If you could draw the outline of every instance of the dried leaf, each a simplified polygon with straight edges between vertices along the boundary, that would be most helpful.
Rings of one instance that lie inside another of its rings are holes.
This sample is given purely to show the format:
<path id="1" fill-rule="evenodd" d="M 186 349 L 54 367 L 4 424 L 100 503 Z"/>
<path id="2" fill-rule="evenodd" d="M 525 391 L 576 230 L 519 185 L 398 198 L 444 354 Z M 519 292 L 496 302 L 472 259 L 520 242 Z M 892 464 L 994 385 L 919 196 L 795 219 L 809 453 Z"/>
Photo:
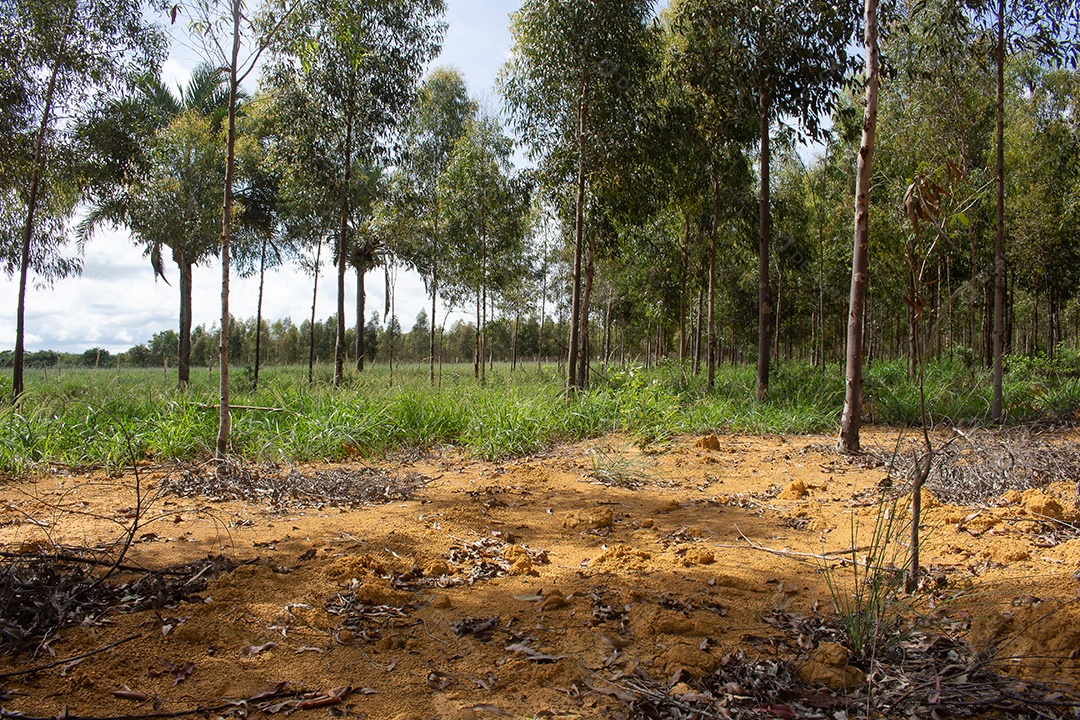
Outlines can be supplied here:
<path id="1" fill-rule="evenodd" d="M 175 669 L 175 679 L 173 685 L 175 686 L 185 681 L 192 673 L 195 667 L 193 663 L 189 661 Z"/>
<path id="2" fill-rule="evenodd" d="M 427 677 L 426 683 L 429 688 L 439 691 L 446 689 L 453 681 L 453 677 L 443 671 L 431 671 Z"/>
<path id="3" fill-rule="evenodd" d="M 261 645 L 251 645 L 244 647 L 241 651 L 241 655 L 250 656 L 256 655 L 268 650 L 271 650 L 278 647 L 278 643 L 271 641 Z"/>
<path id="4" fill-rule="evenodd" d="M 143 702 L 151 700 L 151 696 L 145 693 L 137 691 L 133 691 L 129 686 L 124 685 L 122 690 L 115 691 L 111 692 L 113 696 L 118 698 L 138 702 Z"/>
<path id="5" fill-rule="evenodd" d="M 289 683 L 286 681 L 280 681 L 273 689 L 261 692 L 251 696 L 248 700 L 253 702 L 275 696 L 282 692 Z"/>
<path id="6" fill-rule="evenodd" d="M 516 643 L 506 647 L 505 649 L 513 652 L 517 652 L 525 655 L 530 660 L 536 662 L 554 662 L 562 659 L 566 657 L 565 655 L 554 656 L 540 652 L 521 643 Z"/>

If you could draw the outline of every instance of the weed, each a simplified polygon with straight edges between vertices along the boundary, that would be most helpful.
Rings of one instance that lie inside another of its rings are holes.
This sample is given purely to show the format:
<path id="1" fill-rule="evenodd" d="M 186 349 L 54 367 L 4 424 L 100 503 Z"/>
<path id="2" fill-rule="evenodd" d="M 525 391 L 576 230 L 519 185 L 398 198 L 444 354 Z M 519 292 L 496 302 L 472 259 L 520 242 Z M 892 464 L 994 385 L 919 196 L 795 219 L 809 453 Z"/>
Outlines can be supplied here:
<path id="1" fill-rule="evenodd" d="M 639 463 L 630 458 L 623 452 L 605 445 L 596 447 L 589 452 L 590 466 L 589 476 L 606 485 L 636 489 L 649 482 L 650 478 Z"/>
<path id="2" fill-rule="evenodd" d="M 867 659 L 877 656 L 898 639 L 897 631 L 906 602 L 901 596 L 905 584 L 904 570 L 909 559 L 907 551 L 899 541 L 905 525 L 898 520 L 898 500 L 887 502 L 883 499 L 879 505 L 871 539 L 865 550 L 864 560 L 858 557 L 858 523 L 853 515 L 851 527 L 851 561 L 852 575 L 850 592 L 835 567 L 825 564 L 825 578 L 849 648 L 856 657 Z"/>

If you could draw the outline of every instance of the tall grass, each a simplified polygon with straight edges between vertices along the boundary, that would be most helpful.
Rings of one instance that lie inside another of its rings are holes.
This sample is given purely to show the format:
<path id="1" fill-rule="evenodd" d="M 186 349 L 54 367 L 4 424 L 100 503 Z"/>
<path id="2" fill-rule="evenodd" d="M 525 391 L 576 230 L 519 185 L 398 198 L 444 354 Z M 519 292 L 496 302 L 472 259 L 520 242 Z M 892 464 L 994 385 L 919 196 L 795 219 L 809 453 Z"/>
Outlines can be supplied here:
<path id="1" fill-rule="evenodd" d="M 445 365 L 435 388 L 428 383 L 426 366 L 412 365 L 395 368 L 392 382 L 387 367 L 377 365 L 349 377 L 343 388 L 333 389 L 329 367 L 320 368 L 310 386 L 305 368 L 268 368 L 262 372 L 259 390 L 252 392 L 239 372 L 232 390 L 233 404 L 258 408 L 234 410 L 232 453 L 246 458 L 274 462 L 327 461 L 380 456 L 404 448 L 454 444 L 484 459 L 528 454 L 556 444 L 620 431 L 642 446 L 665 442 L 678 434 L 722 431 L 793 434 L 835 431 L 844 397 L 839 366 L 824 374 L 804 364 L 786 363 L 774 368 L 768 401 L 756 403 L 753 366 L 719 366 L 713 391 L 707 391 L 704 379 L 673 363 L 651 368 L 613 366 L 597 372 L 591 390 L 565 400 L 560 369 L 495 365 L 483 386 L 474 379 L 471 365 Z M 217 374 L 196 371 L 186 393 L 175 391 L 175 375 L 161 370 L 96 370 L 28 371 L 27 392 L 18 405 L 0 404 L 0 472 L 21 473 L 47 462 L 80 466 L 121 464 L 129 459 L 128 439 L 142 458 L 166 461 L 208 458 L 216 435 Z M 1008 418 L 1017 422 L 1070 413 L 1080 407 L 1080 380 L 1068 366 L 1012 359 L 1005 394 Z M 944 359 L 928 364 L 926 382 L 929 408 L 936 423 L 978 424 L 989 420 L 990 395 L 988 374 Z M 907 378 L 904 362 L 871 365 L 866 372 L 867 408 L 873 422 L 890 425 L 912 424 L 918 420 L 918 388 Z"/>

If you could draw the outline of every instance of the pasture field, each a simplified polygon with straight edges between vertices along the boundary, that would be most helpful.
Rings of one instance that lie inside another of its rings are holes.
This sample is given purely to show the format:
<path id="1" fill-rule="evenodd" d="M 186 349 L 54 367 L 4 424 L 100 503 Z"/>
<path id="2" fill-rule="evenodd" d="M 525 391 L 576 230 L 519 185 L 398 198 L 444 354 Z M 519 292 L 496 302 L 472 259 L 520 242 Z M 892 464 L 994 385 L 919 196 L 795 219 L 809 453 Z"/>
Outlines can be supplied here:
<path id="1" fill-rule="evenodd" d="M 841 367 L 833 365 L 823 373 L 803 363 L 782 363 L 775 370 L 768 402 L 754 403 L 754 367 L 720 365 L 712 392 L 706 390 L 703 372 L 696 376 L 674 362 L 653 367 L 615 366 L 597 368 L 589 391 L 566 400 L 560 366 L 494 364 L 482 385 L 474 379 L 472 365 L 444 365 L 435 388 L 429 383 L 426 365 L 373 366 L 349 376 L 343 388 L 333 389 L 328 365 L 318 368 L 310 385 L 305 367 L 271 367 L 263 370 L 258 391 L 252 391 L 245 369 L 234 370 L 232 453 L 239 458 L 261 462 L 301 462 L 375 458 L 404 449 L 455 446 L 478 458 L 493 459 L 525 455 L 560 444 L 621 432 L 643 448 L 681 434 L 720 432 L 795 434 L 835 432 L 844 395 Z M 124 465 L 134 460 L 187 461 L 209 457 L 216 433 L 217 373 L 195 368 L 189 390 L 177 392 L 175 371 L 140 369 L 53 369 L 28 372 L 28 392 L 17 406 L 0 405 L 0 473 L 17 474 L 48 463 L 79 467 Z M 1080 404 L 1080 380 L 1063 360 L 1051 366 L 1018 357 L 1011 364 L 1004 397 L 1010 423 L 1069 419 Z M 928 364 L 926 375 L 927 404 L 935 425 L 980 425 L 989 418 L 990 390 L 988 374 L 946 359 Z M 919 422 L 919 386 L 908 378 L 903 362 L 872 364 L 866 371 L 867 419 L 872 424 L 899 427 Z"/>

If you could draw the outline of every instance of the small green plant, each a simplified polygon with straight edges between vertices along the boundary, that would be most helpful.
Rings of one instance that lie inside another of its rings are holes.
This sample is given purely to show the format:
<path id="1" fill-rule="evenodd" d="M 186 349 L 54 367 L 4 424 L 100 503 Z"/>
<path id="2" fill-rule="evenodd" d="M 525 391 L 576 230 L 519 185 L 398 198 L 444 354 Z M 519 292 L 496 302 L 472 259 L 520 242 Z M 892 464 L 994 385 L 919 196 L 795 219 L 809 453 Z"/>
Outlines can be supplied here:
<path id="1" fill-rule="evenodd" d="M 899 521 L 898 500 L 887 501 L 883 498 L 879 506 L 871 538 L 864 559 L 858 558 L 858 523 L 852 517 L 851 546 L 852 585 L 851 590 L 839 575 L 839 569 L 825 564 L 825 578 L 849 648 L 856 657 L 869 658 L 877 655 L 898 638 L 897 631 L 905 603 L 902 593 L 905 582 L 904 570 L 909 560 L 907 550 L 899 540 L 906 524 Z"/>
<path id="2" fill-rule="evenodd" d="M 633 488 L 640 487 L 651 479 L 638 463 L 628 457 L 624 452 L 605 446 L 594 448 L 589 454 L 590 460 L 590 470 L 589 475 L 593 478 L 606 485 Z"/>

